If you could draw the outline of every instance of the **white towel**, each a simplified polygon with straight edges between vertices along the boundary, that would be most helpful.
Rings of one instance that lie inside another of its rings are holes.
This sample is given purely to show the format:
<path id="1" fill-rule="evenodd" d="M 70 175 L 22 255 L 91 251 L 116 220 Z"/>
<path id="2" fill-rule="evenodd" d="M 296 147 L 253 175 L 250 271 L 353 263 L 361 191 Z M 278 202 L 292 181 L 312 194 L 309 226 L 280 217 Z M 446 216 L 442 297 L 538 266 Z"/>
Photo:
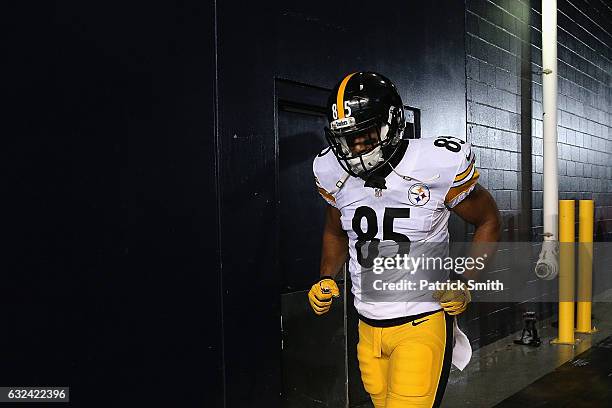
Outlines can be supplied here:
<path id="1" fill-rule="evenodd" d="M 456 316 L 455 315 L 453 323 L 453 334 L 454 338 L 453 343 L 452 364 L 456 366 L 461 371 L 466 367 L 470 360 L 472 355 L 472 350 L 471 345 L 466 335 L 459 329 Z"/>

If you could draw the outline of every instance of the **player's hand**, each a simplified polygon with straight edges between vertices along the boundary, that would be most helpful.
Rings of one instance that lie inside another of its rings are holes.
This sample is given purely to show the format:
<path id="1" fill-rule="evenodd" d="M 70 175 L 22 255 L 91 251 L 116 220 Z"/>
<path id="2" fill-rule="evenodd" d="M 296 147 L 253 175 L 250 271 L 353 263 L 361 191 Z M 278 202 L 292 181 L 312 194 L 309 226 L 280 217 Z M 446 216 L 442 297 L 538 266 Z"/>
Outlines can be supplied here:
<path id="1" fill-rule="evenodd" d="M 434 292 L 432 296 L 435 300 L 439 302 L 444 311 L 450 315 L 458 315 L 465 311 L 469 302 L 471 301 L 471 296 L 468 289 L 464 288 L 463 290 L 439 290 Z"/>
<path id="2" fill-rule="evenodd" d="M 324 277 L 312 286 L 308 294 L 308 298 L 311 306 L 317 315 L 321 315 L 327 312 L 331 308 L 332 298 L 336 298 L 340 296 L 340 292 L 338 287 L 333 279 L 328 277 Z"/>

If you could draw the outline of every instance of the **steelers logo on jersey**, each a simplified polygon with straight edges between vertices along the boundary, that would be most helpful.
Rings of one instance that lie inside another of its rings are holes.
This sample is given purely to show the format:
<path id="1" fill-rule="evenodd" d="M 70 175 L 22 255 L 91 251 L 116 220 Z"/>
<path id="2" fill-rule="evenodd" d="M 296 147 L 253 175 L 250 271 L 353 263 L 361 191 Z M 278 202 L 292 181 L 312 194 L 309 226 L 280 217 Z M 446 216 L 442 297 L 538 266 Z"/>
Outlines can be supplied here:
<path id="1" fill-rule="evenodd" d="M 408 195 L 409 200 L 413 205 L 420 206 L 425 205 L 429 201 L 430 197 L 430 190 L 425 184 L 419 183 L 411 186 L 409 190 Z"/>

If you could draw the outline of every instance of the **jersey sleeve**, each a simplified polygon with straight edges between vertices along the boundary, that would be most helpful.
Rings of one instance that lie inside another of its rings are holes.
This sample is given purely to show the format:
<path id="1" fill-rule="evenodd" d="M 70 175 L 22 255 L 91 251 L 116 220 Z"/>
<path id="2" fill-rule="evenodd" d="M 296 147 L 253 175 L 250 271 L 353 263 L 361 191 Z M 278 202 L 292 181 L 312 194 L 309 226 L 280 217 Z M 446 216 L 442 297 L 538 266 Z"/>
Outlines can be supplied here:
<path id="1" fill-rule="evenodd" d="M 313 170 L 315 185 L 320 196 L 330 205 L 337 208 L 337 205 L 335 197 L 332 191 L 334 191 L 332 182 L 333 164 L 335 164 L 335 157 L 329 153 L 329 150 L 324 150 L 313 160 Z"/>
<path id="2" fill-rule="evenodd" d="M 328 191 L 322 186 L 318 178 L 315 175 L 315 182 L 319 195 L 329 204 L 335 207 L 337 207 L 335 199 L 335 197 Z"/>
<path id="3" fill-rule="evenodd" d="M 462 144 L 461 162 L 458 168 L 453 182 L 445 198 L 445 203 L 447 207 L 452 208 L 454 207 L 466 198 L 474 188 L 479 178 L 479 173 L 475 165 L 475 156 L 471 149 L 471 145 L 468 143 Z"/>

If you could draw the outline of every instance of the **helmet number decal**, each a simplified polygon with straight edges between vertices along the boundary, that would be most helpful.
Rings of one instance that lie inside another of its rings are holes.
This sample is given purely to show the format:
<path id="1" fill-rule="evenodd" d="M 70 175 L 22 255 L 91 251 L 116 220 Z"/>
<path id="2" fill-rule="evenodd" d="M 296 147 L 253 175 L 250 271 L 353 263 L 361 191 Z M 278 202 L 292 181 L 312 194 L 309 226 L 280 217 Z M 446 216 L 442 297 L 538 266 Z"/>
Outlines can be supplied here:
<path id="1" fill-rule="evenodd" d="M 345 101 L 344 104 L 344 116 L 347 117 L 351 116 L 352 112 L 350 107 L 349 105 L 349 101 Z M 335 104 L 332 104 L 332 115 L 334 120 L 338 120 L 338 111 L 337 104 L 333 103 Z"/>
<path id="2" fill-rule="evenodd" d="M 344 104 L 345 116 L 347 117 L 351 116 L 351 114 L 352 112 L 348 101 L 345 101 Z"/>

